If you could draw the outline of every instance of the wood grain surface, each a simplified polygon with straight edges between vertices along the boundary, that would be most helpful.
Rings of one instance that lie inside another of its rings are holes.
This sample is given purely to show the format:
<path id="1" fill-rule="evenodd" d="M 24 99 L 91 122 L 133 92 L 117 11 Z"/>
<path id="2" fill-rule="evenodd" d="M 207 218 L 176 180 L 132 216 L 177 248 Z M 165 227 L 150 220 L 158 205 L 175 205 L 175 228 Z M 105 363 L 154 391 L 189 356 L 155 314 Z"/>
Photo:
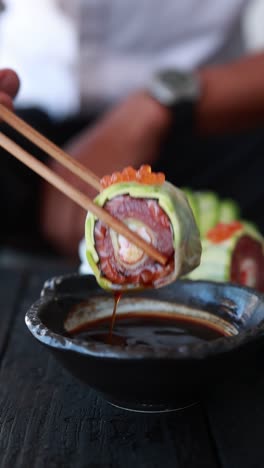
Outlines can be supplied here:
<path id="1" fill-rule="evenodd" d="M 230 386 L 225 384 L 211 392 L 205 401 L 182 411 L 160 415 L 151 415 L 128 412 L 111 406 L 92 390 L 77 381 L 60 366 L 43 346 L 32 337 L 24 323 L 25 311 L 39 296 L 42 285 L 46 279 L 62 272 L 42 267 L 38 273 L 35 264 L 33 270 L 0 268 L 1 319 L 0 338 L 1 361 L 0 366 L 0 468 L 181 468 L 264 468 L 263 434 L 264 430 L 264 373 L 259 365 L 254 378 Z M 260 364 L 263 356 L 259 357 Z"/>

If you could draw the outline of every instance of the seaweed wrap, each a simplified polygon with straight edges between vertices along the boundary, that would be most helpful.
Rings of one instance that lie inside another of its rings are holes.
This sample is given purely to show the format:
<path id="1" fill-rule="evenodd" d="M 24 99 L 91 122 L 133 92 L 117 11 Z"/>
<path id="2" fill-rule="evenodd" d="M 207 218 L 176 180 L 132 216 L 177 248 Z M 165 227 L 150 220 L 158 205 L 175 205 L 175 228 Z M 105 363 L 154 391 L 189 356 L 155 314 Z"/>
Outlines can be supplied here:
<path id="1" fill-rule="evenodd" d="M 165 181 L 165 175 L 152 173 L 150 166 L 143 166 L 137 171 L 132 168 L 127 168 L 122 172 L 107 176 L 101 180 L 102 192 L 93 200 L 99 205 L 125 224 L 166 256 L 168 260 L 165 267 L 148 256 L 140 249 L 118 234 L 89 212 L 86 219 L 85 234 L 87 259 L 100 286 L 105 289 L 122 291 L 152 287 L 156 288 L 164 286 L 179 277 L 188 273 L 199 265 L 201 253 L 201 245 L 199 232 L 187 199 L 182 190 Z"/>

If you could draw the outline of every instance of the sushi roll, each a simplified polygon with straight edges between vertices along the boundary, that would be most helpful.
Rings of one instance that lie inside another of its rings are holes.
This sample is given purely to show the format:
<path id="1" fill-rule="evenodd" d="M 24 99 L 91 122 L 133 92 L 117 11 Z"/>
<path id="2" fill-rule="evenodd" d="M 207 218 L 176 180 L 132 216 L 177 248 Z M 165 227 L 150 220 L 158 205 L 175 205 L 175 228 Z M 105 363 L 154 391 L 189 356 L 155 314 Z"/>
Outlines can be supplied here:
<path id="1" fill-rule="evenodd" d="M 264 291 L 264 244 L 262 236 L 254 225 L 245 221 L 234 221 L 230 223 L 218 223 L 215 227 L 208 231 L 206 236 L 202 241 L 202 254 L 200 266 L 191 272 L 188 276 L 189 279 L 196 280 L 208 280 L 224 282 L 231 282 L 254 288 L 262 292 Z"/>
<path id="2" fill-rule="evenodd" d="M 193 212 L 202 239 L 205 237 L 208 231 L 219 223 L 228 223 L 240 219 L 240 210 L 238 205 L 233 199 L 222 199 L 215 193 L 211 191 L 194 191 L 189 188 L 184 187 L 183 190 L 187 198 Z"/>
<path id="3" fill-rule="evenodd" d="M 94 201 L 125 224 L 161 252 L 168 260 L 165 267 L 148 256 L 140 249 L 118 234 L 89 212 L 86 219 L 85 231 L 86 253 L 88 261 L 100 286 L 108 290 L 132 290 L 152 287 L 156 288 L 164 286 L 179 277 L 185 275 L 199 265 L 201 253 L 201 245 L 199 233 L 193 214 L 186 197 L 182 191 L 166 181 L 164 175 L 152 173 L 150 166 L 143 166 L 137 171 L 132 168 L 126 168 L 123 172 L 104 177 L 101 181 L 103 189 Z"/>

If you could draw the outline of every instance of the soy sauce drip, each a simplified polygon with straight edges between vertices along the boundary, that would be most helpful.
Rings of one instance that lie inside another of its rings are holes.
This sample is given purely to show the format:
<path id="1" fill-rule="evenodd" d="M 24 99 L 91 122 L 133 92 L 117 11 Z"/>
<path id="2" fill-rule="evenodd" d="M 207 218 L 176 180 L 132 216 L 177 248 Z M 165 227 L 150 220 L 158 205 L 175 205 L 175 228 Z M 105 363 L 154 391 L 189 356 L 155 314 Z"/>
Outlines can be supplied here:
<path id="1" fill-rule="evenodd" d="M 112 343 L 113 331 L 116 318 L 116 313 L 118 304 L 121 298 L 122 294 L 121 292 L 115 292 L 114 295 L 114 306 L 112 315 L 108 339 L 108 343 L 110 344 Z"/>

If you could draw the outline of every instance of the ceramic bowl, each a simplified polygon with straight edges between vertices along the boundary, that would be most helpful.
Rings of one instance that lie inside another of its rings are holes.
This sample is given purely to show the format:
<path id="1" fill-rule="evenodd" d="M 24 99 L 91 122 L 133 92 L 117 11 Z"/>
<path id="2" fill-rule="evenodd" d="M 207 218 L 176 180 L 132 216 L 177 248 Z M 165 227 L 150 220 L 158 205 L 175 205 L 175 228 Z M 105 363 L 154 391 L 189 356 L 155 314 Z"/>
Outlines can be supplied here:
<path id="1" fill-rule="evenodd" d="M 34 337 L 48 349 L 71 374 L 100 393 L 108 402 L 126 409 L 142 411 L 166 411 L 182 408 L 192 404 L 204 396 L 211 387 L 236 376 L 243 376 L 245 369 L 250 367 L 263 343 L 264 323 L 264 305 L 263 296 L 252 289 L 230 284 L 225 284 L 201 281 L 180 280 L 164 288 L 136 293 L 121 300 L 118 314 L 126 313 L 127 309 L 151 311 L 158 309 L 167 313 L 176 310 L 191 320 L 207 321 L 217 327 L 223 328 L 227 335 L 213 340 L 184 343 L 173 342 L 166 346 L 159 343 L 149 346 L 142 344 L 131 344 L 123 345 L 69 336 L 65 327 L 72 324 L 78 326 L 92 319 L 111 315 L 113 298 L 109 294 L 100 289 L 92 276 L 76 274 L 53 278 L 45 282 L 40 298 L 27 311 L 25 319 L 27 327 Z"/>

